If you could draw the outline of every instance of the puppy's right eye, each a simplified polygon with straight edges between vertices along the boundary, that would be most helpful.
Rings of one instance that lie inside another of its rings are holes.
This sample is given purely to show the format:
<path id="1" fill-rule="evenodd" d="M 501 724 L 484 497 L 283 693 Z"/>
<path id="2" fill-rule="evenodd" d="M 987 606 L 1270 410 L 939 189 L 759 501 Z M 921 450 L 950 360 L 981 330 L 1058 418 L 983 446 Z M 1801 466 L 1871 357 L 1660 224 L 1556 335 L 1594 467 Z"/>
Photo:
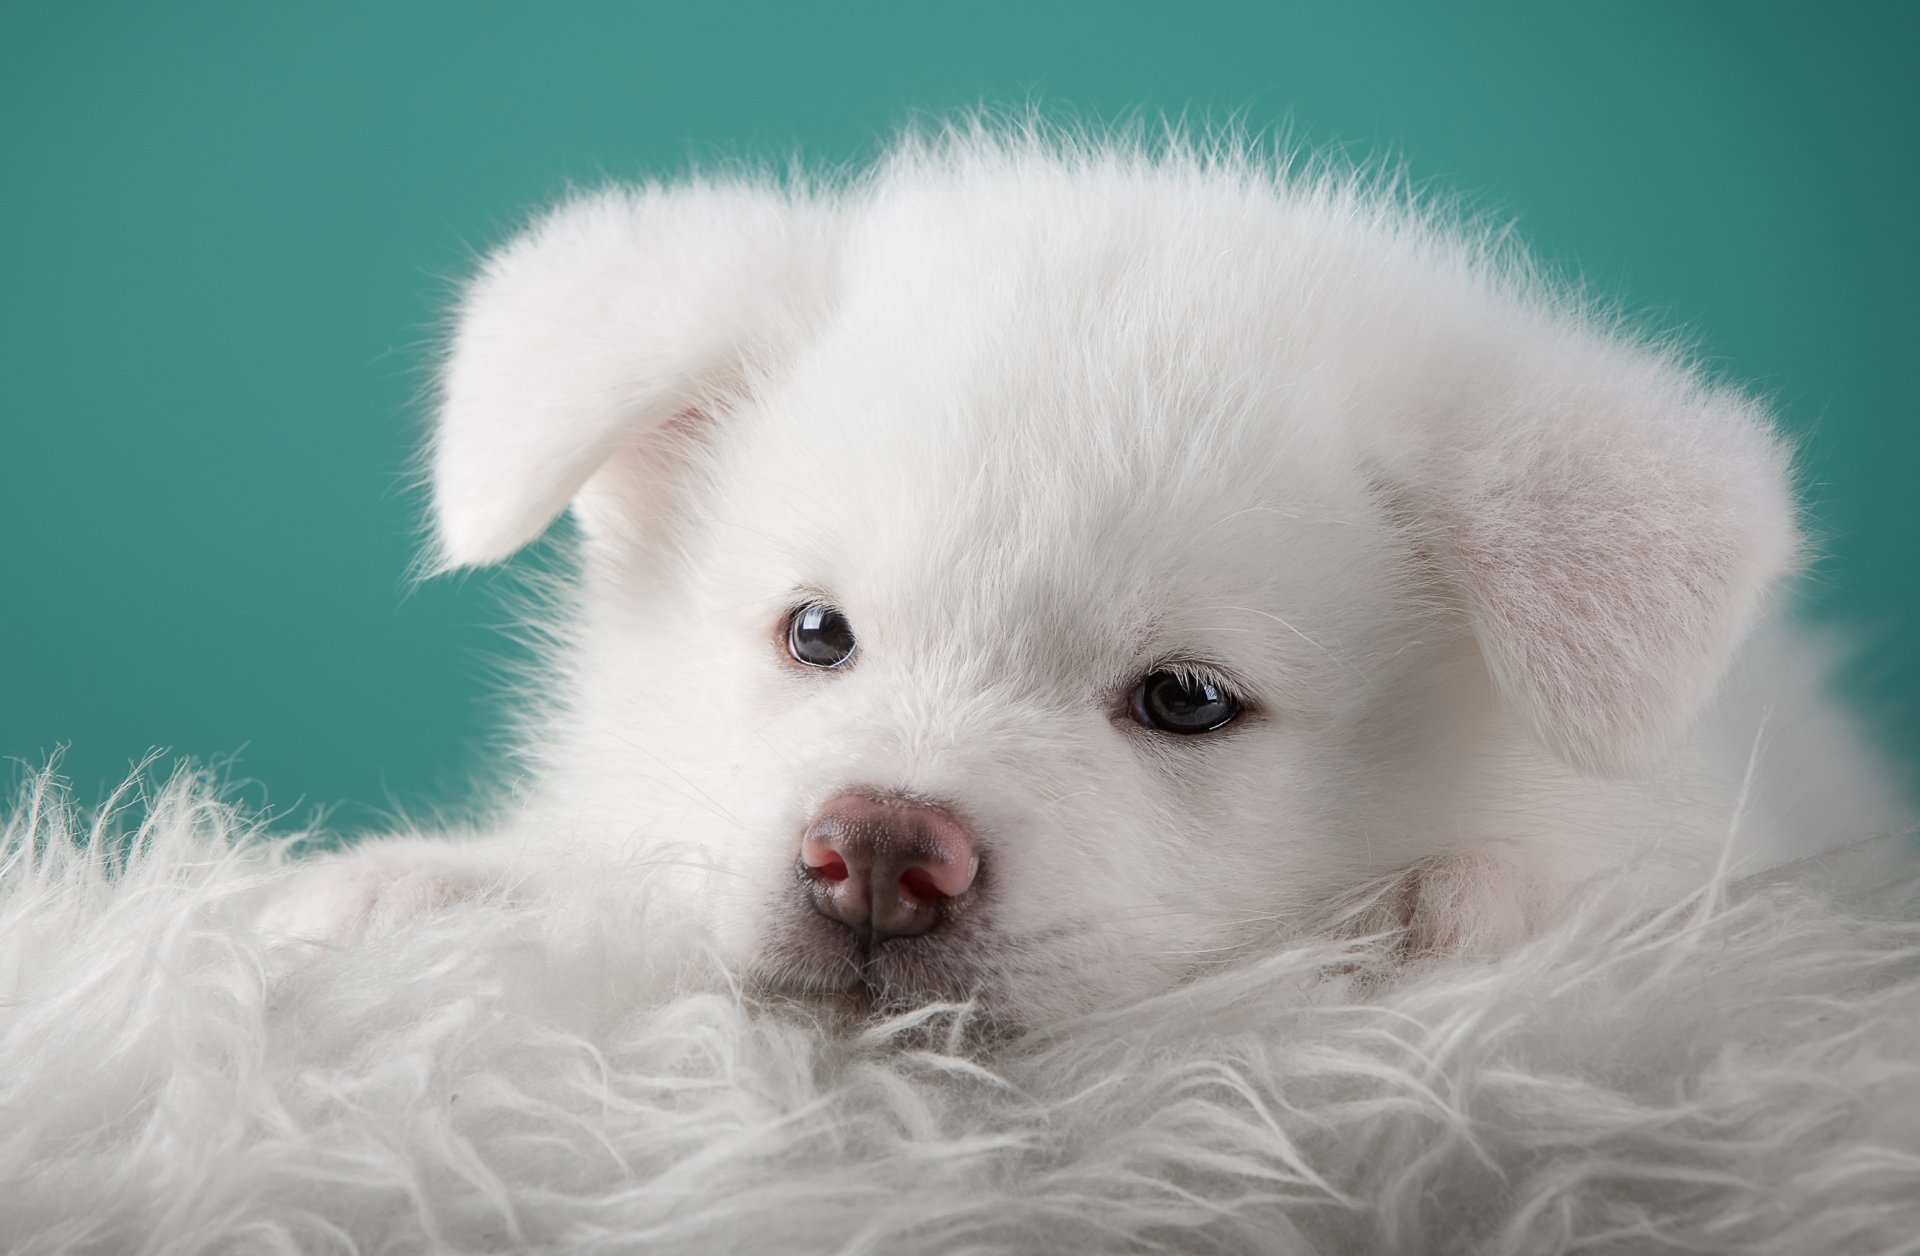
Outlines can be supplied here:
<path id="1" fill-rule="evenodd" d="M 787 647 L 792 659 L 806 666 L 827 669 L 844 666 L 854 654 L 856 643 L 852 628 L 846 617 L 833 607 L 812 603 L 795 611 L 789 619 L 787 631 Z"/>

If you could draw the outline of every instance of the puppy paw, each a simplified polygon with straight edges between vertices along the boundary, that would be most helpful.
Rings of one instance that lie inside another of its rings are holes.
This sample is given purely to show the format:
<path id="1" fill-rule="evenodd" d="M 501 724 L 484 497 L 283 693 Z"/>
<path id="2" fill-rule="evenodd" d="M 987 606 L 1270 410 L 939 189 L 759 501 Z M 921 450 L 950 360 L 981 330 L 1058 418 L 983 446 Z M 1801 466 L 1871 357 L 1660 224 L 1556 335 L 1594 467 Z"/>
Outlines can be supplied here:
<path id="1" fill-rule="evenodd" d="M 324 859 L 300 870 L 255 916 L 256 930 L 270 942 L 296 945 L 304 954 L 349 947 L 460 903 L 497 893 L 501 880 L 498 870 L 432 856 L 397 857 L 387 852 L 357 852 Z"/>
<path id="2" fill-rule="evenodd" d="M 1399 902 L 1405 932 L 1403 946 L 1407 957 L 1440 956 L 1494 958 L 1518 947 L 1536 933 L 1554 898 L 1553 886 L 1494 855 L 1455 855 L 1429 861 L 1406 874 Z"/>

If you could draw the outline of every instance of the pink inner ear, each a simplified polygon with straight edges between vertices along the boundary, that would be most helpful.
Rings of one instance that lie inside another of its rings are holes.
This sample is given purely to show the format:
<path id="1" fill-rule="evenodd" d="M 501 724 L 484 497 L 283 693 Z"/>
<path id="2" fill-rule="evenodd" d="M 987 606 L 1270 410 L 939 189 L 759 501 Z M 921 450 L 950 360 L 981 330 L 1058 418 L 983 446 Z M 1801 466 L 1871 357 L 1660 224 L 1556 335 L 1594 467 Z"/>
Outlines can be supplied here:
<path id="1" fill-rule="evenodd" d="M 1496 855 L 1450 855 L 1422 864 L 1408 874 L 1400 898 L 1406 935 L 1403 949 L 1411 957 L 1435 955 L 1489 957 L 1505 954 L 1534 934 L 1551 903 L 1551 887 Z"/>
<path id="2" fill-rule="evenodd" d="M 623 543 L 645 544 L 651 521 L 664 514 L 672 497 L 672 488 L 689 450 L 698 445 L 714 420 L 715 407 L 703 402 L 680 405 L 669 417 L 636 435 L 612 454 L 579 491 L 571 507 L 587 535 L 620 539 Z"/>
<path id="3" fill-rule="evenodd" d="M 706 405 L 688 405 L 677 410 L 658 428 L 661 444 L 671 447 L 682 441 L 697 438 L 701 430 L 713 420 L 713 408 Z"/>

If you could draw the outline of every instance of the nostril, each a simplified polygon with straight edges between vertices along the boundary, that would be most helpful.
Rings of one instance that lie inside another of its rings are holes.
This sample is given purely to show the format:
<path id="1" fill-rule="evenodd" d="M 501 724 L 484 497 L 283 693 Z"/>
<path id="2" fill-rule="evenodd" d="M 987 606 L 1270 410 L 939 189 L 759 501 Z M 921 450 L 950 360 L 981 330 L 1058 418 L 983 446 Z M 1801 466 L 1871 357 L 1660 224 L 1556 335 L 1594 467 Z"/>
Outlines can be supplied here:
<path id="1" fill-rule="evenodd" d="M 834 848 L 819 840 L 808 838 L 802 843 L 802 863 L 809 873 L 818 879 L 830 882 L 844 882 L 850 875 L 850 869 L 844 857 Z"/>
<path id="2" fill-rule="evenodd" d="M 948 897 L 939 887 L 933 875 L 926 868 L 914 867 L 902 874 L 899 881 L 899 889 L 903 897 L 918 904 L 925 905 L 936 904 Z"/>

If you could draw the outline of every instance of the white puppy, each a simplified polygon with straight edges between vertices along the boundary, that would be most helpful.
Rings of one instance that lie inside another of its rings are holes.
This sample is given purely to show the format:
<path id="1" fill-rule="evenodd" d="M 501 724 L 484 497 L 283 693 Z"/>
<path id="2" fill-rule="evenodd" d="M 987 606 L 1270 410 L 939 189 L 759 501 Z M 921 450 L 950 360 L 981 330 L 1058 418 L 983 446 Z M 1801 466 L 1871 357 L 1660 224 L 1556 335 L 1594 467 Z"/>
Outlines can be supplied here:
<path id="1" fill-rule="evenodd" d="M 1760 624 L 1801 554 L 1785 447 L 1753 400 L 1544 289 L 1512 258 L 1351 179 L 1289 177 L 1255 159 L 977 132 L 903 147 L 864 178 L 811 190 L 748 178 L 596 192 L 554 210 L 491 257 L 460 303 L 431 453 L 434 522 L 444 568 L 499 562 L 571 507 L 583 536 L 540 714 L 524 742 L 538 787 L 491 840 L 381 843 L 321 865 L 271 912 L 272 927 L 338 943 L 462 895 L 516 882 L 566 849 L 646 852 L 742 972 L 770 985 L 894 1006 L 967 995 L 1017 1025 L 1136 995 L 1285 937 L 1403 924 L 1410 948 L 1493 953 L 1523 937 L 1584 877 L 1626 865 L 1637 893 L 1677 893 L 1729 855 L 1739 871 L 1803 854 L 1802 829 L 1830 842 L 1896 827 L 1900 810 L 1846 719 L 1821 696 L 1816 652 Z"/>

